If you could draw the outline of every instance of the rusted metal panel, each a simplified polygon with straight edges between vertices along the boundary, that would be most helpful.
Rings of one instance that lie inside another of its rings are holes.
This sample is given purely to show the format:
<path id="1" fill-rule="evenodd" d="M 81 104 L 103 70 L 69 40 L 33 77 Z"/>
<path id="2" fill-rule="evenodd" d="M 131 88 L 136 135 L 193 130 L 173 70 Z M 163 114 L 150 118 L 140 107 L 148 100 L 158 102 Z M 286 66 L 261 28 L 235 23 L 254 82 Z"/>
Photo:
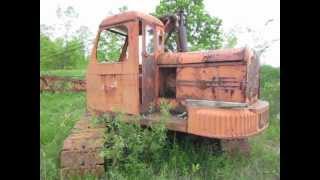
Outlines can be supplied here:
<path id="1" fill-rule="evenodd" d="M 236 49 L 228 49 L 210 50 L 203 52 L 190 52 L 170 53 L 164 53 L 160 55 L 158 59 L 158 63 L 159 65 L 164 64 L 180 64 L 199 63 L 218 62 L 239 61 L 243 61 L 244 59 L 244 50 L 243 48 L 240 48 Z"/>
<path id="2" fill-rule="evenodd" d="M 236 102 L 244 102 L 245 98 L 244 89 L 246 77 L 245 76 L 246 66 L 243 65 L 239 66 L 229 66 L 220 65 L 222 66 L 206 67 L 201 68 L 183 67 L 178 67 L 177 72 L 177 80 L 176 84 L 177 90 L 177 99 L 188 99 L 211 100 L 225 101 Z"/>
<path id="3" fill-rule="evenodd" d="M 219 79 L 223 80 L 227 80 L 231 81 L 229 79 L 236 81 L 240 81 L 246 78 L 245 76 L 246 66 L 243 65 L 239 66 L 240 65 L 234 66 L 229 66 L 219 65 L 221 66 L 209 67 L 196 68 L 190 67 L 179 67 L 177 73 L 177 80 L 196 80 L 194 81 L 203 80 L 209 81 L 214 80 L 219 80 Z"/>
<path id="4" fill-rule="evenodd" d="M 264 130 L 268 125 L 267 117 L 269 104 L 262 101 L 258 101 L 258 102 L 254 104 L 247 108 L 234 108 L 230 109 L 216 108 L 208 108 L 193 106 L 188 106 L 188 133 L 194 134 L 207 137 L 224 139 L 245 138 L 256 134 Z M 257 109 L 253 112 L 252 109 Z"/>
<path id="5" fill-rule="evenodd" d="M 91 81 L 87 83 L 91 85 L 87 90 L 88 104 L 90 108 L 100 111 L 106 112 L 117 111 L 122 111 L 131 114 L 135 114 L 139 112 L 138 99 L 138 78 L 136 75 L 125 74 L 121 75 L 102 75 L 94 77 L 90 77 Z"/>
<path id="6" fill-rule="evenodd" d="M 128 64 L 125 62 L 115 62 L 113 63 L 102 63 L 98 64 L 98 63 L 94 66 L 90 66 L 90 70 L 86 73 L 89 75 L 93 74 L 91 75 L 99 74 L 104 75 L 117 74 L 132 73 L 136 73 L 134 72 L 129 72 L 132 71 L 129 67 L 129 69 L 125 69 L 125 64 Z"/>
<path id="7" fill-rule="evenodd" d="M 87 91 L 86 95 L 87 99 L 87 108 L 89 109 L 96 110 L 94 109 L 103 111 L 105 106 L 106 106 L 107 101 L 106 103 L 105 93 L 103 87 L 104 87 L 104 83 L 100 75 L 96 74 L 95 75 L 87 74 L 87 78 L 86 76 L 87 82 Z"/>

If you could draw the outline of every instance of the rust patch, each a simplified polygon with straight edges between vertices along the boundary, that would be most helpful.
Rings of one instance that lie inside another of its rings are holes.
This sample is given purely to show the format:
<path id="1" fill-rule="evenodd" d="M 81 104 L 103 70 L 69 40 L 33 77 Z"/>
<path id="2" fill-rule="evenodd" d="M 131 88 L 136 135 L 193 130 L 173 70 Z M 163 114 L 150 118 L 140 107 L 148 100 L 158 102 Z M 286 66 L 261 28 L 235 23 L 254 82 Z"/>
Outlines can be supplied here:
<path id="1" fill-rule="evenodd" d="M 232 88 L 230 91 L 231 96 L 233 96 L 234 92 L 234 90 Z"/>
<path id="2" fill-rule="evenodd" d="M 203 90 L 207 88 L 207 83 L 204 81 L 199 81 L 199 87 L 202 91 Z"/>

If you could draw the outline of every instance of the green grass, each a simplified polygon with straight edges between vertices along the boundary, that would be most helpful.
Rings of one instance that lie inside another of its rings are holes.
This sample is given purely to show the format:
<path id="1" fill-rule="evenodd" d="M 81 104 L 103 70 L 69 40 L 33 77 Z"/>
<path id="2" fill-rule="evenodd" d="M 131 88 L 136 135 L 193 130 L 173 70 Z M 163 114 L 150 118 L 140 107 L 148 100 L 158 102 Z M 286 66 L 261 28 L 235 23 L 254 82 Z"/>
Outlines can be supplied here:
<path id="1" fill-rule="evenodd" d="M 84 112 L 85 102 L 85 97 L 83 93 L 55 93 L 40 93 L 40 141 L 41 150 L 41 175 L 42 179 L 58 179 L 58 163 L 59 152 L 62 146 L 63 141 L 68 135 L 75 122 L 82 116 Z"/>
<path id="2" fill-rule="evenodd" d="M 245 180 L 280 179 L 280 69 L 267 66 L 263 66 L 261 70 L 261 99 L 267 100 L 270 104 L 270 124 L 268 129 L 261 134 L 249 139 L 252 149 L 252 155 L 248 158 L 237 156 L 231 159 L 223 154 L 212 153 L 205 143 L 195 147 L 195 142 L 200 140 L 193 136 L 189 136 L 175 139 L 175 143 L 168 142 L 163 150 L 158 152 L 161 156 L 160 161 L 148 163 L 128 163 L 133 167 L 129 167 L 131 174 L 120 168 L 113 168 L 108 170 L 108 176 L 114 179 L 210 179 Z M 79 93 L 75 94 L 69 93 L 54 94 L 48 93 L 41 93 L 41 100 L 41 175 L 42 179 L 58 179 L 58 154 L 64 140 L 75 123 L 85 111 L 85 93 Z M 172 142 L 174 138 L 169 136 Z"/>
<path id="3" fill-rule="evenodd" d="M 42 71 L 41 70 L 40 75 L 49 75 L 53 76 L 68 77 L 75 77 L 84 78 L 85 76 L 86 69 L 79 69 L 75 70 L 54 70 Z"/>

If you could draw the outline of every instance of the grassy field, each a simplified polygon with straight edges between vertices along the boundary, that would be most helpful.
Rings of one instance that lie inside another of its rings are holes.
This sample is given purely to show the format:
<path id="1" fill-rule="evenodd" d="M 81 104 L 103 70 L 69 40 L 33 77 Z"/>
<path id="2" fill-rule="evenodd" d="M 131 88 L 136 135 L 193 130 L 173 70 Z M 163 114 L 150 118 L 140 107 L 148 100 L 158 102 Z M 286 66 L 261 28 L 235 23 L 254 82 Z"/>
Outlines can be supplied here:
<path id="1" fill-rule="evenodd" d="M 270 127 L 263 133 L 249 139 L 252 149 L 252 155 L 248 158 L 238 156 L 230 158 L 222 154 L 212 153 L 209 147 L 204 143 L 199 146 L 195 146 L 195 142 L 200 140 L 193 136 L 189 136 L 176 139 L 172 142 L 172 136 L 169 136 L 167 143 L 159 152 L 161 158 L 154 162 L 136 162 L 123 164 L 125 168 L 111 168 L 108 172 L 108 177 L 112 179 L 221 179 L 234 180 L 243 179 L 245 180 L 280 179 L 280 69 L 273 68 L 268 66 L 263 66 L 261 73 L 262 74 L 261 89 L 261 98 L 270 102 Z M 66 138 L 74 124 L 85 111 L 85 94 L 81 93 L 43 93 L 40 94 L 41 104 L 41 179 L 58 179 L 58 155 L 64 139 Z M 61 75 L 69 74 L 82 75 L 78 72 L 61 72 L 56 73 Z"/>
<path id="2" fill-rule="evenodd" d="M 70 77 L 77 77 L 84 78 L 85 76 L 85 74 L 86 70 L 84 69 L 79 69 L 75 70 L 56 70 L 44 71 L 40 71 L 40 75 L 49 75 L 53 76 Z"/>
<path id="3" fill-rule="evenodd" d="M 58 159 L 59 151 L 62 146 L 62 142 L 68 135 L 70 130 L 73 126 L 76 121 L 81 117 L 85 110 L 85 97 L 83 93 L 65 93 L 61 94 L 57 93 L 56 94 L 50 93 L 40 93 L 40 135 L 41 155 L 41 175 L 42 179 L 58 179 Z"/>

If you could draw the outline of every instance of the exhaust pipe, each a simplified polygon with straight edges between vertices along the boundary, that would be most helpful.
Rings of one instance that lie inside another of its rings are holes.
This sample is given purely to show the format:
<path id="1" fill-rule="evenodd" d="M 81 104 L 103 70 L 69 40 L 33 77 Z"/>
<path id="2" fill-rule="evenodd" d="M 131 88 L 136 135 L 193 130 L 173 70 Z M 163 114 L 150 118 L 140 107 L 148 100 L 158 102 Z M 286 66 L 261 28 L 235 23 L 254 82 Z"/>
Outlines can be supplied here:
<path id="1" fill-rule="evenodd" d="M 179 52 L 186 52 L 188 51 L 187 42 L 187 35 L 186 28 L 185 15 L 183 10 L 181 10 L 176 14 L 178 14 L 179 22 L 178 20 L 179 24 L 178 29 L 179 47 L 180 45 L 179 49 Z"/>

